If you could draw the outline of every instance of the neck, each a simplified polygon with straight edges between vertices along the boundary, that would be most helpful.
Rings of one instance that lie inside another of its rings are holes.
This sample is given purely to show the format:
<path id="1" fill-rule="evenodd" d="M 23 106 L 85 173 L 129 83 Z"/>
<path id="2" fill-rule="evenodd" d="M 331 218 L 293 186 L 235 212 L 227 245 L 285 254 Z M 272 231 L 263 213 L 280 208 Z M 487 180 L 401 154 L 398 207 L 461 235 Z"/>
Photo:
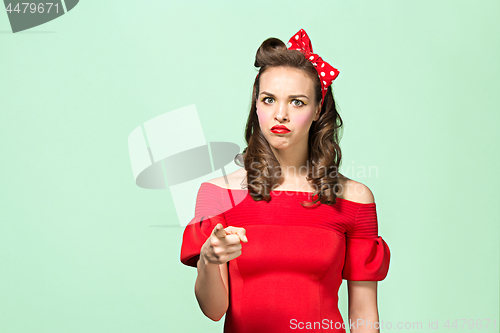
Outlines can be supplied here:
<path id="1" fill-rule="evenodd" d="M 288 180 L 297 179 L 303 179 L 307 176 L 310 166 L 308 160 L 308 144 L 307 140 L 303 140 L 304 143 L 299 146 L 295 146 L 284 149 L 276 149 L 273 147 L 271 147 L 274 153 L 280 164 L 283 176 Z"/>

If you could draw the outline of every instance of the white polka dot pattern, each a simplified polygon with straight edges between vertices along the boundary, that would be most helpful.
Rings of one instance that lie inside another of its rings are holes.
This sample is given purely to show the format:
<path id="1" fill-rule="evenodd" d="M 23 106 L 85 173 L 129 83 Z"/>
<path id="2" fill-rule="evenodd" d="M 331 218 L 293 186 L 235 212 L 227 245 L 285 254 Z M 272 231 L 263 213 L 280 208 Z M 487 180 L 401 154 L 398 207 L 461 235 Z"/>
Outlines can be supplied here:
<path id="1" fill-rule="evenodd" d="M 322 60 L 322 58 L 313 52 L 312 45 L 310 40 L 307 34 L 304 29 L 300 29 L 289 41 L 287 44 L 289 50 L 299 50 L 316 68 L 321 79 L 322 87 L 322 98 L 324 99 L 326 93 L 328 88 L 331 84 L 337 77 L 339 75 L 339 71 L 328 63 Z M 321 71 L 318 66 L 320 63 Z"/>

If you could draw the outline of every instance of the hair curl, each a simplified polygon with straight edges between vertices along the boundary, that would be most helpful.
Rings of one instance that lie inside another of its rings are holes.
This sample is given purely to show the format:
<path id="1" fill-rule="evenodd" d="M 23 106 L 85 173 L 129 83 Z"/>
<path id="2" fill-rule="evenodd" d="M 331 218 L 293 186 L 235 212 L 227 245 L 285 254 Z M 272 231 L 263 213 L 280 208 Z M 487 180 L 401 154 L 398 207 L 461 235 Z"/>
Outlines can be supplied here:
<path id="1" fill-rule="evenodd" d="M 277 38 L 267 38 L 257 50 L 254 65 L 260 69 L 254 82 L 250 112 L 246 123 L 245 138 L 247 145 L 243 152 L 235 157 L 235 161 L 239 161 L 239 166 L 244 166 L 247 172 L 246 185 L 250 194 L 255 201 L 264 200 L 268 203 L 271 199 L 270 191 L 285 180 L 281 175 L 281 167 L 268 142 L 264 136 L 260 127 L 256 110 L 256 102 L 258 97 L 260 78 L 267 69 L 279 66 L 300 69 L 309 75 L 314 83 L 316 105 L 321 104 L 321 84 L 316 69 L 299 50 L 288 50 L 285 44 Z M 339 133 L 342 129 L 343 123 L 341 118 L 337 111 L 331 87 L 329 86 L 322 105 L 319 119 L 311 124 L 308 140 L 309 149 L 308 164 L 310 165 L 306 179 L 315 189 L 312 202 L 301 202 L 303 206 L 309 207 L 319 202 L 331 205 L 336 203 L 337 194 L 340 189 L 338 172 L 342 157 L 339 142 Z"/>

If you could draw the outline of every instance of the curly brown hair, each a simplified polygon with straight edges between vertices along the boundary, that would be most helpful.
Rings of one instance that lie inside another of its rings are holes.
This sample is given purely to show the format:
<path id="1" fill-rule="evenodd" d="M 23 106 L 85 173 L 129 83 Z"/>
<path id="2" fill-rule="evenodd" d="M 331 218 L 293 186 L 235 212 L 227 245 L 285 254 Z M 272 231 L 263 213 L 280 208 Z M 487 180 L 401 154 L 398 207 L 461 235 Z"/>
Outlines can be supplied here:
<path id="1" fill-rule="evenodd" d="M 273 152 L 260 127 L 256 110 L 256 103 L 259 93 L 259 83 L 261 75 L 269 68 L 279 66 L 300 69 L 309 75 L 314 83 L 316 105 L 321 104 L 321 84 L 316 69 L 308 59 L 298 50 L 288 50 L 285 44 L 277 38 L 268 38 L 261 44 L 256 53 L 254 67 L 261 67 L 254 82 L 250 112 L 246 123 L 245 138 L 247 145 L 243 152 L 235 157 L 235 161 L 240 160 L 240 166 L 244 166 L 247 172 L 246 180 L 248 191 L 255 201 L 265 200 L 267 202 L 271 201 L 270 191 L 285 180 L 282 176 L 280 164 Z M 337 194 L 340 189 L 338 172 L 341 161 L 341 150 L 339 144 L 339 133 L 342 129 L 343 123 L 341 118 L 337 111 L 331 87 L 329 86 L 322 105 L 319 119 L 312 123 L 309 131 L 308 142 L 309 148 L 307 181 L 316 189 L 313 195 L 313 202 L 300 202 L 304 206 L 309 207 L 319 202 L 331 205 L 336 203 Z"/>

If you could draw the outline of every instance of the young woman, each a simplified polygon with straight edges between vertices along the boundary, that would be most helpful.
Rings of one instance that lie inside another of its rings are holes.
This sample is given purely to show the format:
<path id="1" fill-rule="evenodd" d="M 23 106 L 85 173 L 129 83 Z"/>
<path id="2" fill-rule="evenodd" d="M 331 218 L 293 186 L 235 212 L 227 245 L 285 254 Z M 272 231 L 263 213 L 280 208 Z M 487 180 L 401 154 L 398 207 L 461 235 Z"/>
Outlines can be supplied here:
<path id="1" fill-rule="evenodd" d="M 289 40 L 288 47 L 279 39 L 270 38 L 263 42 L 256 53 L 255 66 L 260 68 L 254 83 L 251 108 L 246 127 L 247 148 L 238 157 L 245 167 L 227 176 L 202 183 L 198 192 L 195 215 L 184 231 L 181 252 L 181 263 L 198 268 L 195 292 L 201 311 L 211 319 L 218 322 L 225 314 L 224 332 L 290 332 L 305 328 L 309 332 L 344 332 L 348 324 L 352 332 L 378 332 L 377 283 L 385 278 L 389 268 L 390 252 L 387 244 L 378 234 L 376 207 L 372 191 L 362 183 L 349 179 L 338 172 L 341 160 L 338 135 L 343 123 L 337 111 L 330 84 L 340 72 L 314 53 L 306 31 L 302 29 Z M 338 291 L 343 278 L 348 281 L 349 323 L 344 323 L 338 308 Z"/>

